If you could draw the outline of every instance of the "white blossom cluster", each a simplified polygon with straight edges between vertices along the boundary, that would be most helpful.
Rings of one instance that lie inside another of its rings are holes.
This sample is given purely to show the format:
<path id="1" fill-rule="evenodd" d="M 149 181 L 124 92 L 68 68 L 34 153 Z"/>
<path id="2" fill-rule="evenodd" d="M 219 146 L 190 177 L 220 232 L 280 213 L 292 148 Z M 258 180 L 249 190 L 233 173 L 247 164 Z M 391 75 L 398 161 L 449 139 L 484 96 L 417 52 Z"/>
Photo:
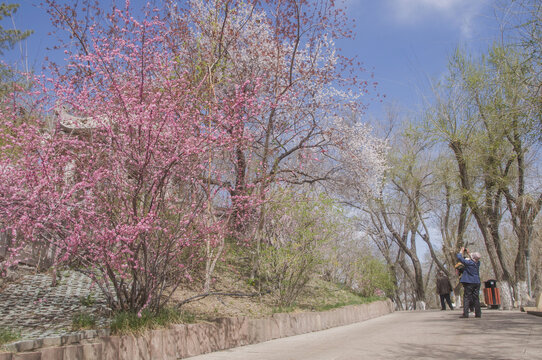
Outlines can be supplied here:
<path id="1" fill-rule="evenodd" d="M 349 125 L 343 118 L 336 118 L 335 124 L 338 134 L 334 136 L 340 137 L 339 156 L 343 171 L 339 177 L 344 195 L 357 196 L 373 197 L 378 196 L 383 185 L 385 173 L 389 168 L 387 158 L 389 147 L 387 140 L 372 135 L 372 129 L 369 125 L 357 122 Z"/>

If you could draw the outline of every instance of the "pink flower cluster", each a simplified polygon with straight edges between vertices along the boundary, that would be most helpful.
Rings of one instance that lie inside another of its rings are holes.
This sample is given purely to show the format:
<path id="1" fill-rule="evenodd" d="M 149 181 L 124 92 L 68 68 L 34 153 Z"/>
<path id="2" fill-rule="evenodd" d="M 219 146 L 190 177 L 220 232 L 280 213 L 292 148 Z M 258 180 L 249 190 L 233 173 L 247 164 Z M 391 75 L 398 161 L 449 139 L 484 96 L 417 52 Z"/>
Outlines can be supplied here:
<path id="1" fill-rule="evenodd" d="M 205 96 L 208 78 L 195 78 L 178 60 L 168 27 L 150 13 L 143 22 L 135 20 L 128 11 L 115 10 L 109 17 L 110 27 L 106 29 L 96 26 L 89 29 L 90 48 L 85 53 L 70 55 L 68 68 L 51 79 L 36 78 L 36 92 L 15 92 L 1 107 L 3 123 L 0 129 L 0 229 L 14 231 L 11 256 L 3 266 L 11 266 L 24 246 L 39 243 L 55 251 L 55 263 L 76 266 L 91 277 L 105 294 L 113 308 L 139 311 L 144 308 L 157 309 L 165 304 L 174 289 L 192 278 L 192 273 L 202 260 L 202 246 L 219 244 L 228 228 L 225 223 L 230 216 L 209 216 L 207 209 L 217 203 L 221 190 L 207 179 L 223 177 L 217 160 L 223 154 L 248 145 L 251 134 L 243 127 L 248 118 L 256 116 L 262 107 L 257 95 L 258 83 L 256 79 L 239 84 L 234 92 L 219 98 Z M 248 209 L 259 201 L 244 193 L 237 201 Z M 58 111 L 55 117 L 46 116 L 53 110 Z"/>

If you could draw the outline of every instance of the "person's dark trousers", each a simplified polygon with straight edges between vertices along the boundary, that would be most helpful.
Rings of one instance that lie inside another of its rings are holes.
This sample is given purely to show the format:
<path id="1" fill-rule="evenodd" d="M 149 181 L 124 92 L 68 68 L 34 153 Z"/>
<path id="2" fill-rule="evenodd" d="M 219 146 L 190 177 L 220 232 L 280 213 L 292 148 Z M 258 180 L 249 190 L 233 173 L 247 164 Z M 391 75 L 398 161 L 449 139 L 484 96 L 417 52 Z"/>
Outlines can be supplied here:
<path id="1" fill-rule="evenodd" d="M 472 283 L 462 283 L 464 288 L 464 299 L 463 316 L 468 318 L 469 310 L 472 303 L 474 305 L 475 315 L 477 317 L 481 317 L 481 310 L 480 306 L 479 297 L 480 284 Z"/>
<path id="2" fill-rule="evenodd" d="M 451 310 L 453 310 L 452 302 L 451 301 L 450 295 L 449 293 L 447 294 L 440 294 L 441 308 L 442 310 L 446 310 L 445 302 L 445 300 Z"/>

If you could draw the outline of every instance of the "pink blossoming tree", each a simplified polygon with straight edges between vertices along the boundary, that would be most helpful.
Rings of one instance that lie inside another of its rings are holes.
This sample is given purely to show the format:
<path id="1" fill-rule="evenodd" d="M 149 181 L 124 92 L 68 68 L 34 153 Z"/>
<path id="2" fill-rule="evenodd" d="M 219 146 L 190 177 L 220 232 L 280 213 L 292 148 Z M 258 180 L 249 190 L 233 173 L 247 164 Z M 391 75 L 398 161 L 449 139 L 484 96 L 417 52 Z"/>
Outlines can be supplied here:
<path id="1" fill-rule="evenodd" d="M 146 308 L 156 311 L 166 304 L 177 287 L 190 280 L 211 249 L 221 244 L 228 228 L 225 224 L 230 216 L 227 210 L 219 215 L 211 209 L 221 195 L 221 189 L 205 179 L 222 177 L 221 170 L 211 159 L 235 149 L 243 149 L 250 141 L 250 130 L 237 131 L 247 119 L 258 114 L 257 83 L 254 79 L 233 85 L 227 96 L 211 98 L 202 95 L 207 79 L 205 74 L 196 82 L 177 55 L 179 41 L 172 41 L 170 28 L 150 9 L 140 22 L 128 11 L 128 3 L 125 9 L 113 9 L 103 26 L 95 24 L 87 28 L 83 51 L 66 52 L 70 64 L 49 79 L 36 79 L 38 91 L 12 97 L 2 105 L 3 125 L 0 129 L 0 223 L 3 229 L 10 229 L 14 239 L 21 240 L 11 246 L 11 256 L 4 266 L 12 264 L 23 247 L 35 243 L 43 243 L 55 250 L 55 263 L 73 265 L 92 278 L 105 295 L 112 309 L 139 311 Z M 36 121 L 21 124 L 18 120 L 20 107 L 34 109 Z M 245 193 L 243 203 L 249 207 L 254 201 Z M 43 114 L 60 109 L 53 120 Z"/>

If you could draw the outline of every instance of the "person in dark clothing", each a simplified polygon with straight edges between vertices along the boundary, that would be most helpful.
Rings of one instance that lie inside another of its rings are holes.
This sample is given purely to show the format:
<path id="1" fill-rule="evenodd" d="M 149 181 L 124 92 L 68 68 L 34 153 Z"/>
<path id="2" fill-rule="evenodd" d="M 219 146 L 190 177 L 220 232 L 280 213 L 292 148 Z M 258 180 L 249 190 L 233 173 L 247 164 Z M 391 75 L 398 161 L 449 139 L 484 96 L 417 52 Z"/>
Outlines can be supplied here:
<path id="1" fill-rule="evenodd" d="M 453 306 L 451 301 L 450 294 L 453 290 L 449 279 L 441 270 L 437 274 L 436 286 L 437 292 L 440 297 L 441 306 L 441 310 L 446 310 L 446 306 L 445 301 L 451 310 L 453 310 Z"/>
<path id="2" fill-rule="evenodd" d="M 458 260 L 464 265 L 464 269 L 460 279 L 464 289 L 464 302 L 462 318 L 468 318 L 470 305 L 474 303 L 475 317 L 480 318 L 481 316 L 481 311 L 479 299 L 480 281 L 479 272 L 481 255 L 477 252 L 471 253 L 466 249 L 463 246 L 457 256 Z M 462 254 L 465 250 L 471 259 L 465 259 Z"/>

